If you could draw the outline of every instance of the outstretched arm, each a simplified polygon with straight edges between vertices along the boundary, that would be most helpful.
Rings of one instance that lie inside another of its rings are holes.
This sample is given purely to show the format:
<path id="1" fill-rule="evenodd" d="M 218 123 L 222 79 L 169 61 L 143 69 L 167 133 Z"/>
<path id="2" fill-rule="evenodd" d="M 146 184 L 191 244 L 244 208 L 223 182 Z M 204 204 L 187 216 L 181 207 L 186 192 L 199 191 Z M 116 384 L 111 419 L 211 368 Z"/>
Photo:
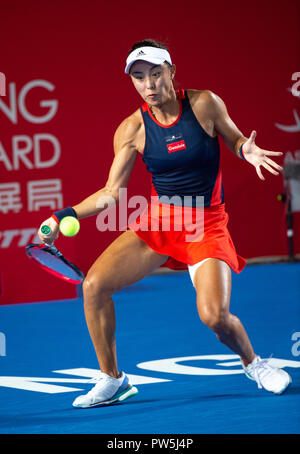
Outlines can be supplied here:
<path id="1" fill-rule="evenodd" d="M 121 123 L 116 132 L 114 138 L 114 148 L 115 156 L 111 166 L 107 182 L 104 187 L 88 197 L 78 204 L 72 207 L 75 211 L 78 219 L 80 219 L 100 213 L 103 209 L 108 208 L 111 204 L 119 201 L 119 189 L 127 187 L 130 176 L 135 163 L 138 151 L 137 138 L 140 133 L 141 124 L 136 117 L 133 115 Z M 59 232 L 59 226 L 53 216 L 41 223 L 38 233 L 42 242 L 51 244 L 57 239 Z M 42 225 L 48 225 L 52 232 L 51 236 L 45 236 L 41 231 Z"/>
<path id="2" fill-rule="evenodd" d="M 73 207 L 79 219 L 97 214 L 102 211 L 106 202 L 109 206 L 109 200 L 119 201 L 119 188 L 126 188 L 135 163 L 138 151 L 136 147 L 135 140 L 139 127 L 138 123 L 129 118 L 123 121 L 117 130 L 114 137 L 114 148 L 115 156 L 111 166 L 107 182 L 103 188 L 88 197 L 78 204 Z"/>
<path id="3" fill-rule="evenodd" d="M 261 171 L 261 166 L 276 176 L 283 170 L 281 166 L 268 157 L 271 156 L 280 156 L 284 153 L 272 151 L 262 149 L 255 144 L 256 131 L 252 131 L 249 138 L 246 138 L 231 119 L 224 103 L 220 97 L 210 91 L 208 95 L 216 132 L 221 135 L 227 147 L 239 157 L 246 160 L 255 167 L 258 176 L 261 180 L 265 180 L 265 179 Z"/>

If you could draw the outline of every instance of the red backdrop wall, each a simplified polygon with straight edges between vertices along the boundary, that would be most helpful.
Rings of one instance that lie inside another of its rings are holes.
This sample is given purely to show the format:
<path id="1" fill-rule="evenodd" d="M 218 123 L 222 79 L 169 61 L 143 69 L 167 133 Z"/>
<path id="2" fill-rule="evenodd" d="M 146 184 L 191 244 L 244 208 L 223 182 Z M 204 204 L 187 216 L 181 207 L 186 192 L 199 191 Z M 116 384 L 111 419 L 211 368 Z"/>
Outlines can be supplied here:
<path id="1" fill-rule="evenodd" d="M 24 254 L 24 245 L 34 239 L 36 229 L 53 209 L 74 204 L 104 186 L 113 157 L 113 134 L 119 123 L 143 102 L 123 72 L 127 51 L 135 41 L 149 37 L 169 43 L 173 61 L 177 66 L 177 83 L 184 88 L 210 89 L 224 100 L 232 119 L 247 137 L 254 128 L 257 132 L 256 143 L 266 149 L 295 153 L 299 144 L 299 132 L 286 132 L 277 125 L 294 125 L 300 98 L 291 93 L 292 75 L 300 69 L 300 5 L 297 0 L 281 1 L 216 1 L 212 2 L 192 1 L 166 3 L 144 2 L 106 2 L 91 0 L 41 2 L 31 0 L 7 2 L 1 6 L 0 38 L 1 42 L 0 71 L 6 75 L 6 95 L 0 97 L 0 263 L 1 285 L 0 304 L 75 297 L 75 288 L 39 270 Z M 266 182 L 260 181 L 253 167 L 236 158 L 221 141 L 223 176 L 227 211 L 230 216 L 229 228 L 239 253 L 247 258 L 260 256 L 287 255 L 287 246 L 283 205 L 277 202 L 276 195 L 282 191 L 282 176 L 275 177 L 265 171 Z M 81 221 L 80 235 L 71 239 L 59 238 L 56 245 L 85 272 L 96 258 L 120 232 L 98 232 L 95 217 Z M 139 156 L 128 189 L 128 197 L 134 194 L 149 195 L 150 179 Z M 300 252 L 300 234 L 296 230 L 295 251 Z M 295 215 L 295 230 L 299 229 L 299 218 Z"/>

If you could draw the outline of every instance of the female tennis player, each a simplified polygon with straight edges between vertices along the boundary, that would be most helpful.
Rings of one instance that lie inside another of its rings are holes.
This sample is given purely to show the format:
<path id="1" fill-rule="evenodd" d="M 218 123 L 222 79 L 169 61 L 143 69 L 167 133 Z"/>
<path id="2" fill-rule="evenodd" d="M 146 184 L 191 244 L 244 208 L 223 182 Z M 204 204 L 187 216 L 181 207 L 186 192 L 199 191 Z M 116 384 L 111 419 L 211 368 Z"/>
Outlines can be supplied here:
<path id="1" fill-rule="evenodd" d="M 259 178 L 263 180 L 262 168 L 277 176 L 282 169 L 270 156 L 279 156 L 283 153 L 261 149 L 255 144 L 256 132 L 252 131 L 249 138 L 245 137 L 230 118 L 225 105 L 221 98 L 209 90 L 174 90 L 173 80 L 176 69 L 166 46 L 153 40 L 144 40 L 134 44 L 127 58 L 125 71 L 144 102 L 142 106 L 122 122 L 115 132 L 114 141 L 115 154 L 106 185 L 77 205 L 59 211 L 42 223 L 51 226 L 52 237 L 45 237 L 39 229 L 40 239 L 44 242 L 52 242 L 57 238 L 59 221 L 66 215 L 72 215 L 80 219 L 101 213 L 109 196 L 119 203 L 119 190 L 127 186 L 134 164 L 139 152 L 152 176 L 152 189 L 153 203 L 140 216 L 137 222 L 128 225 L 128 230 L 124 232 L 103 252 L 90 269 L 83 284 L 85 318 L 100 366 L 100 378 L 89 392 L 76 398 L 72 405 L 76 407 L 87 408 L 123 400 L 137 393 L 137 389 L 131 385 L 125 373 L 118 370 L 115 337 L 115 314 L 112 296 L 115 292 L 142 279 L 158 267 L 164 266 L 173 269 L 188 269 L 197 294 L 197 307 L 200 318 L 216 335 L 219 340 L 240 357 L 246 376 L 257 382 L 258 386 L 276 394 L 283 393 L 292 380 L 284 370 L 273 367 L 254 352 L 245 330 L 238 317 L 230 313 L 231 270 L 239 274 L 247 262 L 236 251 L 227 228 L 228 218 L 224 202 L 218 136 L 222 136 L 228 148 L 239 158 L 254 166 Z M 193 224 L 198 231 L 196 238 L 186 236 L 191 233 L 190 226 L 185 224 L 178 229 L 178 214 L 180 209 L 192 216 Z M 163 210 L 169 206 L 170 229 L 162 228 Z M 204 211 L 204 218 L 196 216 Z M 176 202 L 170 203 L 174 195 Z"/>

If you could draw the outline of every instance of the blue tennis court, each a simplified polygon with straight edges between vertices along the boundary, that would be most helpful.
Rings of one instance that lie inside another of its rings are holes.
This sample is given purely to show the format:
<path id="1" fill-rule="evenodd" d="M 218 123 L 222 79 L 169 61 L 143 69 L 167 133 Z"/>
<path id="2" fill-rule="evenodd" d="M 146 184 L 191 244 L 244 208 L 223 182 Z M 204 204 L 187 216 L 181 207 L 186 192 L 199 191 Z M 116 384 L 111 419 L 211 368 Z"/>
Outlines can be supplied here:
<path id="1" fill-rule="evenodd" d="M 0 433 L 5 434 L 243 434 L 300 434 L 300 312 L 300 263 L 287 264 L 250 265 L 238 276 L 233 274 L 231 311 L 240 318 L 247 331 L 256 353 L 265 358 L 273 355 L 271 361 L 285 368 L 292 375 L 293 383 L 283 395 L 277 396 L 258 389 L 256 384 L 246 378 L 236 356 L 218 341 L 215 336 L 199 319 L 195 301 L 195 292 L 187 272 L 149 276 L 138 283 L 119 292 L 114 296 L 117 320 L 117 342 L 119 369 L 127 372 L 139 390 L 139 394 L 121 404 L 84 410 L 72 408 L 73 399 L 90 389 L 89 380 L 97 374 L 97 361 L 84 319 L 82 299 L 4 306 L 0 307 L 1 354 L 0 359 Z"/>

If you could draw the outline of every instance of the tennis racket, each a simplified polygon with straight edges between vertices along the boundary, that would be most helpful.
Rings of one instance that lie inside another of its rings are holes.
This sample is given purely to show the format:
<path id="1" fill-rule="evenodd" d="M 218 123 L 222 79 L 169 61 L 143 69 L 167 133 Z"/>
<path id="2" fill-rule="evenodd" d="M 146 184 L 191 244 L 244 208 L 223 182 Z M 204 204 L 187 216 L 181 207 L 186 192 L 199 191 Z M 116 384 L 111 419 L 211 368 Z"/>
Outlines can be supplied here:
<path id="1" fill-rule="evenodd" d="M 66 259 L 63 255 L 54 245 L 38 244 L 31 243 L 26 246 L 26 252 L 27 256 L 34 260 L 41 267 L 48 272 L 59 278 L 72 284 L 79 284 L 84 280 L 85 276 L 76 266 Z"/>

